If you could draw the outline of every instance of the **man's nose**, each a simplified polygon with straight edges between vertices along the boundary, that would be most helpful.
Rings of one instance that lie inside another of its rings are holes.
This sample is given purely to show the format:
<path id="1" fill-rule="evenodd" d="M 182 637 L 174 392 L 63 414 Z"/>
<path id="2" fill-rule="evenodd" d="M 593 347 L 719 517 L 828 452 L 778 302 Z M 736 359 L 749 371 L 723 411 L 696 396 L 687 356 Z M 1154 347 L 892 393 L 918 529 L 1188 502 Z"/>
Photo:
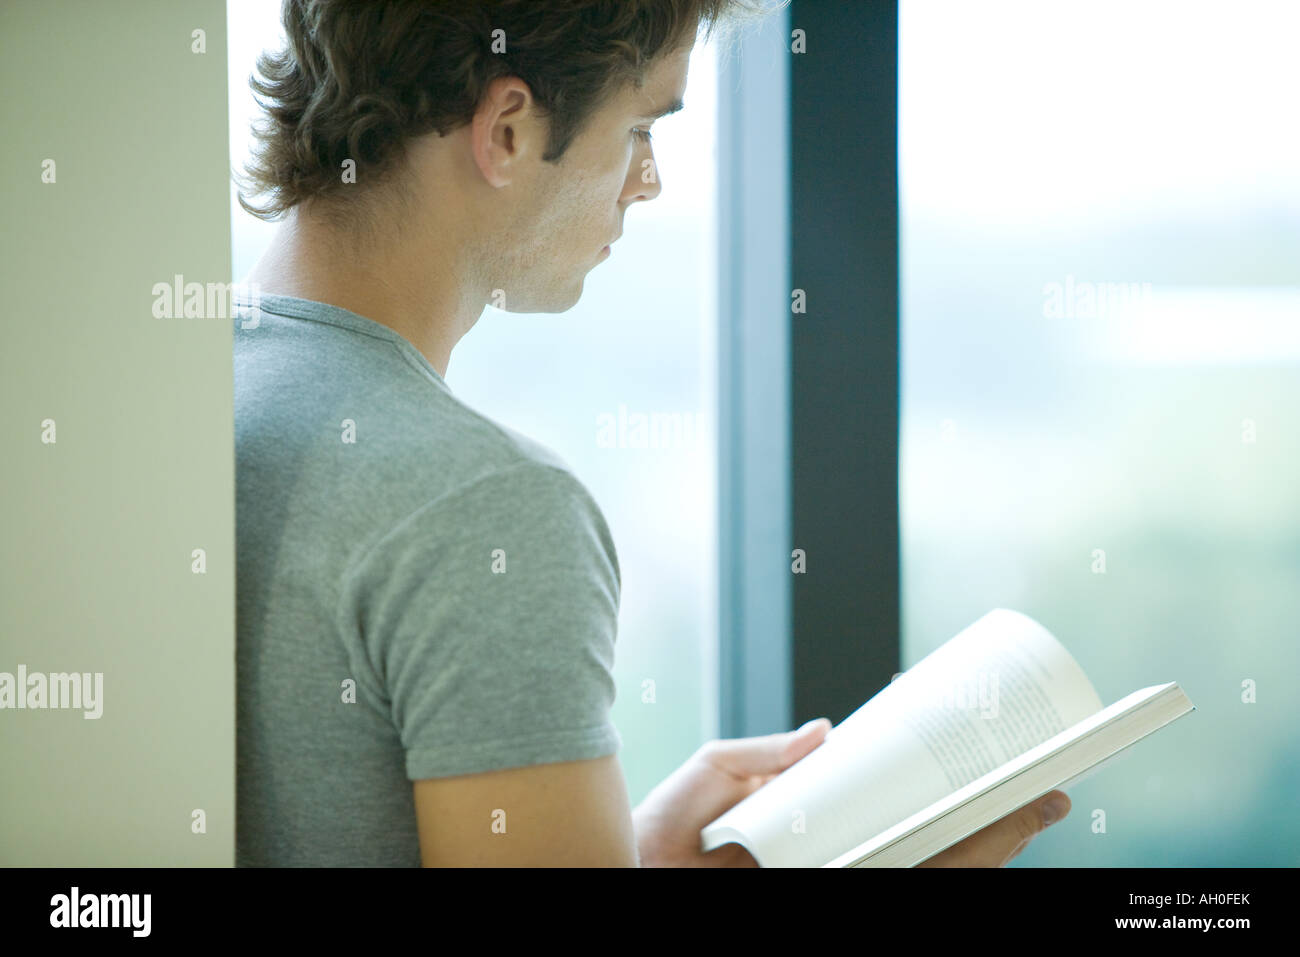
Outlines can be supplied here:
<path id="1" fill-rule="evenodd" d="M 662 187 L 656 162 L 652 156 L 645 156 L 633 167 L 629 181 L 628 202 L 652 200 L 660 194 Z"/>

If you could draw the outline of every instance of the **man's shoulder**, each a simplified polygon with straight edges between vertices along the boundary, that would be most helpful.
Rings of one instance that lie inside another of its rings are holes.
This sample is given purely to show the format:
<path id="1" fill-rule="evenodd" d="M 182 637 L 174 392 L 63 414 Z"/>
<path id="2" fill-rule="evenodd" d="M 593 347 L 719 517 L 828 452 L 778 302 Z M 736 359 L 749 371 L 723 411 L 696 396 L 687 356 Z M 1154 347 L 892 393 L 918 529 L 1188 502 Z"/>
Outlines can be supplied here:
<path id="1" fill-rule="evenodd" d="M 375 446 L 355 477 L 372 488 L 376 535 L 386 525 L 391 532 L 410 524 L 414 536 L 437 528 L 438 534 L 427 539 L 430 546 L 460 537 L 480 538 L 489 531 L 498 536 L 508 532 L 530 542 L 575 545 L 577 539 L 588 543 L 615 563 L 613 542 L 604 515 L 592 493 L 561 454 L 541 442 L 473 408 L 448 392 L 425 389 L 409 393 L 402 389 L 385 408 L 392 419 L 376 427 Z"/>
<path id="2" fill-rule="evenodd" d="M 402 444 L 400 455 L 412 466 L 411 476 L 420 486 L 412 491 L 439 489 L 442 495 L 468 495 L 473 488 L 482 486 L 497 490 L 514 488 L 522 494 L 547 494 L 553 491 L 587 494 L 586 488 L 574 473 L 568 462 L 554 449 L 470 407 L 454 397 L 445 394 L 437 397 L 424 409 L 437 420 L 429 433 L 414 427 Z"/>
<path id="3" fill-rule="evenodd" d="M 468 600 L 470 595 L 491 594 L 501 603 L 516 601 L 537 610 L 538 596 L 564 594 L 564 601 L 577 608 L 584 600 L 603 610 L 618 607 L 621 584 L 620 562 L 611 530 L 595 497 L 555 451 L 517 431 L 474 413 L 454 451 L 438 456 L 421 447 L 400 476 L 390 470 L 392 481 L 365 506 L 371 517 L 361 522 L 344 570 L 346 600 L 359 605 L 358 595 L 374 592 L 399 607 L 430 583 L 430 569 L 435 569 L 437 583 Z M 495 587 L 508 559 L 514 590 Z M 540 621 L 552 612 L 536 611 Z"/>

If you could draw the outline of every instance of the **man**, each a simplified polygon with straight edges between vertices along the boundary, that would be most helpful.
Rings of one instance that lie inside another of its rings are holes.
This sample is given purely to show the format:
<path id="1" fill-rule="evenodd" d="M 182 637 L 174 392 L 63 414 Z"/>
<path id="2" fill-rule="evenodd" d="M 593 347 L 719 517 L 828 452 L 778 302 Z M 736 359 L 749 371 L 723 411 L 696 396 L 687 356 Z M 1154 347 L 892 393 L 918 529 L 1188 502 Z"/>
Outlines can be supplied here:
<path id="1" fill-rule="evenodd" d="M 617 756 L 621 742 L 609 719 L 620 580 L 615 547 L 596 503 L 555 453 L 461 405 L 444 381 L 451 350 L 490 302 L 515 312 L 564 312 L 580 299 L 584 278 L 622 233 L 628 208 L 661 192 L 648 132 L 656 117 L 680 109 L 698 29 L 751 11 L 739 0 L 467 0 L 388 2 L 288 0 L 283 13 L 289 46 L 263 61 L 253 83 L 270 116 L 250 185 L 272 199 L 249 210 L 286 223 L 247 281 L 261 292 L 258 323 L 237 323 L 235 344 L 238 574 L 238 863 L 245 865 L 752 865 L 755 860 L 737 844 L 700 854 L 700 828 L 822 742 L 830 723 L 818 720 L 791 734 L 708 743 L 632 811 Z M 928 862 L 999 865 L 1044 826 L 1036 803 Z"/>

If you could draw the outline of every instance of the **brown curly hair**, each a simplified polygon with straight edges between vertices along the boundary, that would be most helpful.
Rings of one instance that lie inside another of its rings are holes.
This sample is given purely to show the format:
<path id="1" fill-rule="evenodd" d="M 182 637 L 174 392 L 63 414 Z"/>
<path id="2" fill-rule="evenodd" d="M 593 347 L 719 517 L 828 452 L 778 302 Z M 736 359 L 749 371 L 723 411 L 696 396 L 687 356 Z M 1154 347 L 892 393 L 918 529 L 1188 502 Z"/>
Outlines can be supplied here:
<path id="1" fill-rule="evenodd" d="M 252 130 L 259 143 L 242 180 L 238 200 L 245 210 L 263 220 L 276 220 L 304 200 L 343 196 L 341 170 L 345 159 L 355 161 L 356 183 L 379 184 L 399 165 L 406 139 L 433 131 L 445 134 L 470 122 L 490 82 L 503 75 L 523 78 L 551 125 L 544 161 L 557 162 L 594 112 L 629 81 L 639 88 L 653 59 L 704 28 L 706 42 L 718 24 L 746 24 L 769 11 L 760 0 L 284 0 L 282 16 L 287 42 L 282 50 L 263 53 L 249 82 L 267 118 Z M 256 206 L 245 200 L 244 192 L 269 195 L 267 202 Z M 493 52 L 494 39 L 504 39 L 505 52 Z"/>

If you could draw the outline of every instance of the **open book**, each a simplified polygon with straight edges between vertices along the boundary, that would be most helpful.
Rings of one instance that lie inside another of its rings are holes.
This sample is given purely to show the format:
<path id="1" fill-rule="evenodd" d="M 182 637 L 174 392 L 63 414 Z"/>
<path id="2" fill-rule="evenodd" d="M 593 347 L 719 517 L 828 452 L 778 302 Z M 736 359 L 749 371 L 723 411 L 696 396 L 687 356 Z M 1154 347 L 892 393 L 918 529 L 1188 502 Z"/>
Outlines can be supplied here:
<path id="1" fill-rule="evenodd" d="M 902 674 L 827 734 L 822 745 L 702 829 L 702 851 L 737 841 L 763 866 L 912 867 L 1048 792 L 1083 779 L 1117 753 L 1195 708 L 1175 682 L 1141 689 L 1105 708 L 1077 662 L 1045 628 L 1019 612 L 996 608 Z"/>

